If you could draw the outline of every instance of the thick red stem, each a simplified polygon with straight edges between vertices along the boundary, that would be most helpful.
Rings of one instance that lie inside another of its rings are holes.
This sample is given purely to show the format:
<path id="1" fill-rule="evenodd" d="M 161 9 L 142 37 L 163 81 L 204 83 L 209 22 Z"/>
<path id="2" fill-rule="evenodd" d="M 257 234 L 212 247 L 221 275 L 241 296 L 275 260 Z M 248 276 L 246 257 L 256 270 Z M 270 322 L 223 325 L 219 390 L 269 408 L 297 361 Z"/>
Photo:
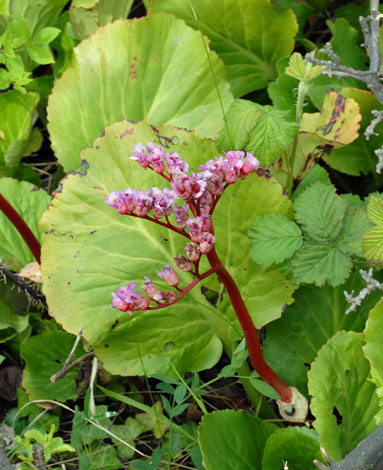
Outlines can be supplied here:
<path id="1" fill-rule="evenodd" d="M 211 267 L 216 268 L 216 272 L 219 278 L 225 287 L 242 328 L 245 336 L 251 362 L 255 371 L 270 385 L 277 391 L 282 401 L 289 403 L 292 397 L 292 393 L 291 389 L 267 364 L 263 356 L 256 327 L 255 327 L 236 284 L 231 276 L 219 259 L 214 249 L 207 254 Z"/>
<path id="2" fill-rule="evenodd" d="M 28 226 L 22 218 L 18 213 L 6 199 L 0 193 L 0 209 L 12 223 L 18 231 L 31 251 L 36 261 L 40 264 L 41 247 L 40 244 Z"/>

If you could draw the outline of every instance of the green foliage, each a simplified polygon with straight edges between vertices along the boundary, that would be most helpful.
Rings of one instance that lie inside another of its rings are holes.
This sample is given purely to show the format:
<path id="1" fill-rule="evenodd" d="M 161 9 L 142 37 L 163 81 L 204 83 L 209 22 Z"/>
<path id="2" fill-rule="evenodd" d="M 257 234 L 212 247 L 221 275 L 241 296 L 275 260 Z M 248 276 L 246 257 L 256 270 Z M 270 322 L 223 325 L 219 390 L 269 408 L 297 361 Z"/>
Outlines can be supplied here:
<path id="1" fill-rule="evenodd" d="M 151 276 L 182 249 L 182 237 L 147 221 L 125 216 L 123 223 L 118 213 L 112 212 L 104 202 L 109 192 L 117 188 L 163 186 L 165 181 L 153 172 L 147 172 L 127 157 L 136 141 L 157 141 L 157 136 L 147 123 L 132 124 L 124 122 L 113 126 L 83 155 L 90 165 L 86 175 L 74 174 L 64 180 L 62 192 L 56 194 L 54 203 L 41 220 L 41 227 L 46 233 L 42 255 L 44 268 L 44 289 L 52 314 L 66 329 L 76 335 L 81 322 L 84 336 L 96 349 L 96 353 L 110 372 L 123 375 L 143 373 L 142 362 L 148 374 L 174 375 L 170 363 L 182 374 L 189 370 L 200 370 L 216 363 L 221 353 L 221 341 L 217 333 L 226 338 L 238 339 L 242 336 L 227 295 L 217 279 L 206 279 L 202 285 L 216 292 L 219 298 L 216 308 L 209 304 L 199 289 L 194 289 L 177 304 L 164 310 L 143 312 L 132 317 L 110 308 L 110 292 L 124 284 L 127 278 L 136 279 L 140 287 L 144 275 Z M 214 216 L 219 221 L 216 225 L 217 251 L 223 259 L 234 263 L 230 273 L 242 288 L 244 298 L 257 325 L 263 325 L 280 316 L 282 305 L 290 302 L 293 288 L 278 270 L 258 268 L 247 255 L 250 244 L 246 236 L 249 223 L 249 213 L 262 215 L 272 210 L 284 214 L 291 212 L 291 205 L 276 180 L 254 176 L 229 189 L 223 194 Z M 157 131 L 163 140 L 169 139 L 177 144 L 171 146 L 172 151 L 179 151 L 191 167 L 196 167 L 217 152 L 214 145 L 210 140 L 198 138 L 191 133 L 169 126 L 162 126 Z M 121 259 L 121 240 L 129 240 L 124 249 L 125 254 Z M 186 285 L 190 280 L 187 274 L 180 274 L 181 282 Z M 93 288 L 96 283 L 99 287 L 96 293 Z M 94 218 L 94 211 L 99 214 Z"/>
<path id="2" fill-rule="evenodd" d="M 313 397 L 310 408 L 315 418 L 314 426 L 319 435 L 321 445 L 325 447 L 330 458 L 334 460 L 340 460 L 354 448 L 358 443 L 372 432 L 376 427 L 374 416 L 379 409 L 375 385 L 368 380 L 370 372 L 369 362 L 364 358 L 362 349 L 363 343 L 362 335 L 358 333 L 341 331 L 331 338 L 321 349 L 308 374 L 309 386 L 309 392 Z"/>
<path id="3" fill-rule="evenodd" d="M 261 468 L 264 449 L 267 440 L 272 433 L 276 430 L 276 426 L 271 423 L 267 423 L 252 415 L 241 411 L 226 410 L 206 414 L 202 419 L 199 430 L 199 440 L 203 457 L 203 465 L 206 470 L 219 470 L 235 468 L 239 470 L 245 470 L 257 468 Z"/>
<path id="4" fill-rule="evenodd" d="M 281 318 L 273 322 L 267 326 L 267 334 L 264 344 L 264 354 L 269 364 L 282 378 L 298 388 L 301 392 L 307 394 L 307 375 L 308 367 L 315 359 L 320 349 L 334 335 L 342 330 L 359 332 L 363 331 L 368 314 L 379 299 L 381 294 L 378 290 L 366 296 L 361 305 L 347 315 L 345 313 L 348 307 L 344 292 L 361 291 L 365 284 L 358 272 L 354 271 L 345 284 L 335 287 L 327 285 L 320 288 L 313 285 L 302 285 L 294 294 L 294 303 L 286 308 Z"/>
<path id="5" fill-rule="evenodd" d="M 71 24 L 78 38 L 82 40 L 88 37 L 95 32 L 101 27 L 118 19 L 126 19 L 133 3 L 133 0 L 93 0 L 90 2 L 80 2 L 72 1 L 69 12 Z"/>
<path id="6" fill-rule="evenodd" d="M 36 191 L 34 186 L 29 183 L 8 178 L 0 178 L 0 191 L 25 220 L 36 237 L 40 242 L 43 238 L 37 224 L 39 219 L 49 203 L 49 195 L 42 189 Z M 23 267 L 34 259 L 29 249 L 16 229 L 5 215 L 1 211 L 0 216 L 0 239 L 2 262 L 6 262 L 7 266 L 18 271 Z"/>
<path id="7" fill-rule="evenodd" d="M 313 460 L 324 461 L 320 451 L 318 437 L 315 431 L 310 429 L 294 427 L 277 429 L 268 439 L 265 446 L 264 454 L 262 464 L 262 470 L 274 470 L 281 467 L 281 462 L 286 462 L 289 468 L 296 470 L 314 470 L 318 467 L 314 466 Z"/>
<path id="8" fill-rule="evenodd" d="M 243 100 L 236 100 L 229 109 L 226 116 L 227 127 L 223 128 L 217 141 L 217 145 L 220 150 L 241 149 L 248 151 L 257 156 L 262 166 L 269 166 L 277 159 L 292 142 L 298 130 L 298 125 L 290 120 L 287 112 L 279 110 L 269 106 L 262 106 L 252 102 Z"/>
<path id="9" fill-rule="evenodd" d="M 383 260 L 383 220 L 381 212 L 383 207 L 382 200 L 377 197 L 372 197 L 368 203 L 367 212 L 367 216 L 375 225 L 366 232 L 364 233 L 362 242 L 363 252 L 366 258 L 371 261 L 382 262 Z"/>
<path id="10" fill-rule="evenodd" d="M 267 0 L 254 0 L 251 4 L 246 0 L 212 0 L 208 2 L 201 0 L 195 0 L 191 3 L 187 0 L 152 0 L 148 9 L 150 13 L 164 11 L 184 20 L 190 26 L 203 32 L 211 41 L 210 46 L 221 58 L 225 64 L 233 93 L 236 98 L 265 87 L 269 81 L 276 79 L 276 63 L 279 59 L 287 56 L 292 52 L 294 39 L 297 29 L 297 24 L 293 13 L 290 9 L 273 7 Z"/>
<path id="11" fill-rule="evenodd" d="M 228 108 L 233 100 L 225 75 L 223 64 L 214 53 L 209 53 L 209 62 L 199 33 L 186 26 L 182 20 L 177 20 L 172 15 L 157 14 L 135 21 L 117 21 L 101 29 L 76 47 L 73 60 L 55 85 L 48 106 L 49 131 L 53 147 L 60 162 L 66 171 L 75 170 L 80 164 L 80 151 L 91 145 L 107 126 L 125 119 L 137 121 L 146 118 L 154 125 L 170 123 L 190 129 L 195 129 L 198 134 L 208 137 L 216 136 L 223 124 L 222 111 L 216 89 L 217 82 L 224 109 Z M 124 45 L 119 54 L 115 52 Z M 78 122 L 86 123 L 79 127 Z M 213 77 L 209 63 L 214 71 Z"/>
<path id="12" fill-rule="evenodd" d="M 55 430 L 54 424 L 52 425 L 49 433 L 44 434 L 37 430 L 27 430 L 24 434 L 24 438 L 17 436 L 15 437 L 16 447 L 12 449 L 13 452 L 20 461 L 21 459 L 20 468 L 26 470 L 32 468 L 27 464 L 36 462 L 35 452 L 40 445 L 43 450 L 44 464 L 48 463 L 52 456 L 56 454 L 71 452 L 75 452 L 75 449 L 71 446 L 64 443 L 62 437 L 53 437 Z"/>
<path id="13" fill-rule="evenodd" d="M 78 372 L 78 368 L 74 369 L 66 374 L 64 378 L 53 383 L 49 379 L 63 367 L 64 362 L 72 348 L 75 338 L 67 333 L 58 331 L 47 331 L 36 336 L 32 336 L 23 343 L 21 349 L 21 355 L 25 360 L 27 365 L 24 370 L 22 385 L 31 399 L 50 399 L 64 401 L 76 397 L 76 386 L 75 379 Z M 74 359 L 84 354 L 82 347 L 78 347 L 76 351 Z M 44 368 L 41 368 L 41 364 L 44 364 Z"/>
<path id="14" fill-rule="evenodd" d="M 299 249 L 302 244 L 302 233 L 297 224 L 280 214 L 266 214 L 262 217 L 256 218 L 248 232 L 249 237 L 252 242 L 252 246 L 250 254 L 254 260 L 263 266 L 269 266 L 270 264 L 279 263 L 290 257 Z"/>
<path id="15" fill-rule="evenodd" d="M 249 232 L 249 236 L 252 241 L 252 249 L 250 253 L 254 261 L 264 266 L 269 266 L 291 258 L 290 262 L 284 266 L 285 272 L 291 272 L 295 283 L 315 283 L 318 287 L 327 282 L 334 287 L 344 282 L 349 275 L 352 267 L 351 256 L 362 256 L 361 243 L 361 238 L 370 225 L 365 213 L 362 207 L 349 205 L 346 199 L 336 195 L 334 187 L 321 181 L 317 181 L 305 189 L 295 198 L 293 206 L 297 223 L 301 226 L 302 232 L 296 223 L 270 214 L 261 218 L 256 218 Z"/>

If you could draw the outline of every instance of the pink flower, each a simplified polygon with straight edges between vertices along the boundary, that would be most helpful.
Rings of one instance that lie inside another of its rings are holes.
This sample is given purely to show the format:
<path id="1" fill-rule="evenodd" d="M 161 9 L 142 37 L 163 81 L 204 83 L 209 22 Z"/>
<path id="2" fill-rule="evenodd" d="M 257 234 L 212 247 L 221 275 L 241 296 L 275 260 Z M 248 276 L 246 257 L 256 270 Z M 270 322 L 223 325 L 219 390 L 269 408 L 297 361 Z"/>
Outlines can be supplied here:
<path id="1" fill-rule="evenodd" d="M 171 183 L 171 185 L 176 192 L 178 196 L 185 200 L 186 200 L 190 199 L 192 195 L 192 191 L 190 179 L 185 173 L 180 172 L 173 175 L 173 180 Z"/>
<path id="2" fill-rule="evenodd" d="M 187 257 L 191 262 L 195 262 L 199 260 L 200 256 L 200 249 L 198 244 L 191 242 L 187 244 L 185 248 Z"/>
<path id="3" fill-rule="evenodd" d="M 152 167 L 155 172 L 160 174 L 164 172 L 165 166 L 163 160 L 164 151 L 162 147 L 157 145 L 152 142 L 149 142 L 146 146 L 147 150 L 149 153 L 147 157 L 147 161 L 148 160 L 152 166 Z"/>
<path id="4" fill-rule="evenodd" d="M 189 211 L 190 209 L 188 204 L 186 204 L 182 206 L 174 205 L 174 214 L 176 222 L 176 226 L 181 229 L 184 229 L 186 226 L 186 222 L 188 219 Z"/>
<path id="5" fill-rule="evenodd" d="M 192 173 L 190 176 L 190 180 L 189 180 L 192 193 L 194 199 L 198 199 L 201 197 L 205 190 L 207 185 L 206 179 L 210 174 L 209 172 L 206 172 L 202 173 Z"/>
<path id="6" fill-rule="evenodd" d="M 172 212 L 172 203 L 176 197 L 176 193 L 168 188 L 164 188 L 164 190 L 154 199 L 154 203 L 153 212 L 155 218 L 158 219 L 164 216 L 169 216 Z"/>
<path id="7" fill-rule="evenodd" d="M 177 287 L 179 283 L 179 279 L 177 274 L 170 265 L 171 264 L 166 264 L 162 271 L 157 271 L 158 276 L 166 281 L 169 285 L 173 287 Z"/>
<path id="8" fill-rule="evenodd" d="M 133 310 L 145 310 L 149 304 L 149 300 L 144 297 L 139 293 L 134 290 L 137 283 L 130 281 L 128 286 L 124 286 L 119 288 L 117 292 L 113 292 L 112 295 L 113 296 L 112 307 L 116 308 L 122 311 L 128 311 L 129 314 L 131 314 Z"/>
<path id="9" fill-rule="evenodd" d="M 186 223 L 187 226 L 189 230 L 191 239 L 192 241 L 198 243 L 201 241 L 202 235 L 203 230 L 204 220 L 202 216 L 198 217 L 196 217 L 192 219 L 188 219 Z"/>
<path id="10" fill-rule="evenodd" d="M 251 154 L 252 153 L 247 152 L 246 155 L 246 161 L 242 167 L 241 170 L 241 174 L 245 176 L 250 173 L 254 171 L 260 166 L 260 163 L 258 159 Z"/>
<path id="11" fill-rule="evenodd" d="M 182 271 L 187 272 L 191 272 L 193 268 L 193 266 L 192 262 L 187 259 L 184 255 L 179 254 L 174 257 L 174 259 L 176 263 L 177 268 L 178 268 Z"/>
<path id="12" fill-rule="evenodd" d="M 143 278 L 145 279 L 145 283 L 142 287 L 149 299 L 158 302 L 162 300 L 163 296 L 161 291 L 156 288 L 151 279 L 146 276 Z"/>
<path id="13" fill-rule="evenodd" d="M 214 246 L 215 242 L 215 238 L 211 233 L 207 232 L 206 231 L 203 235 L 202 239 L 199 244 L 200 251 L 202 254 L 206 254 L 210 252 Z"/>
<path id="14" fill-rule="evenodd" d="M 150 165 L 150 161 L 148 159 L 146 154 L 144 145 L 141 143 L 139 143 L 131 149 L 133 154 L 134 155 L 129 158 L 131 159 L 138 162 L 140 166 L 144 168 L 145 169 Z"/>
<path id="15" fill-rule="evenodd" d="M 167 171 L 169 175 L 173 175 L 179 173 L 179 172 L 187 174 L 189 168 L 187 163 L 181 160 L 181 158 L 178 153 L 175 152 L 170 154 L 168 153 L 165 154 L 165 158 L 167 165 Z"/>
<path id="16" fill-rule="evenodd" d="M 139 217 L 143 217 L 147 215 L 147 213 L 151 211 L 153 207 L 153 198 L 145 191 L 141 190 L 137 190 L 135 194 L 135 214 Z"/>

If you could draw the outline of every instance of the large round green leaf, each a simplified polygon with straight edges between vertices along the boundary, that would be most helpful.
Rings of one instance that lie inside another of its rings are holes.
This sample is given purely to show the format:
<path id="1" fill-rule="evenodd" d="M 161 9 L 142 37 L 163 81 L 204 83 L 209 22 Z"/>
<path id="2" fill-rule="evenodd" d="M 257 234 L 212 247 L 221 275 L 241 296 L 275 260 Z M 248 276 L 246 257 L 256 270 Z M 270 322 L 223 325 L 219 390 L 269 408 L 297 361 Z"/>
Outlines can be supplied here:
<path id="1" fill-rule="evenodd" d="M 46 233 L 42 253 L 43 287 L 51 313 L 66 330 L 76 334 L 81 322 L 84 336 L 96 349 L 96 353 L 110 371 L 117 374 L 142 374 L 142 363 L 147 373 L 173 373 L 169 361 L 181 372 L 209 367 L 218 360 L 221 352 L 221 340 L 239 339 L 242 335 L 228 298 L 216 279 L 207 279 L 176 304 L 164 310 L 137 312 L 131 316 L 111 308 L 111 292 L 133 280 L 141 287 L 145 275 L 156 279 L 155 271 L 160 269 L 177 254 L 182 253 L 186 240 L 177 234 L 145 220 L 120 215 L 104 203 L 109 192 L 126 188 L 145 189 L 154 186 L 163 187 L 166 180 L 149 170 L 145 171 L 135 162 L 129 159 L 132 147 L 139 142 L 157 141 L 180 153 L 193 169 L 218 153 L 213 141 L 196 137 L 193 133 L 170 126 L 164 126 L 156 129 L 144 122 L 136 124 L 124 121 L 107 128 L 104 136 L 96 140 L 93 148 L 85 150 L 82 155 L 86 160 L 83 172 L 68 175 L 63 182 L 61 193 L 57 192 L 48 211 L 42 218 L 41 226 Z M 240 181 L 224 193 L 215 214 L 218 253 L 242 290 L 245 301 L 258 326 L 280 316 L 284 303 L 290 302 L 293 288 L 277 270 L 258 268 L 248 257 L 249 244 L 246 234 L 253 215 L 261 215 L 268 210 L 288 212 L 291 207 L 276 180 L 250 175 L 244 181 Z M 214 306 L 206 301 L 204 295 L 209 287 L 221 300 Z M 189 274 L 181 274 L 181 287 L 192 281 Z"/>
<path id="2" fill-rule="evenodd" d="M 277 77 L 276 63 L 279 59 L 290 55 L 294 46 L 294 40 L 298 27 L 296 19 L 292 10 L 284 8 L 276 8 L 266 0 L 201 0 L 151 0 L 149 12 L 165 11 L 185 20 L 187 24 L 198 30 L 200 28 L 211 40 L 211 46 L 223 60 L 228 70 L 228 75 L 235 97 L 240 97 L 250 92 L 267 86 L 268 81 L 273 80 Z M 198 20 L 195 18 L 191 5 L 192 4 Z"/>
<path id="3" fill-rule="evenodd" d="M 38 226 L 38 221 L 49 203 L 50 197 L 44 190 L 38 189 L 30 183 L 9 178 L 0 178 L 0 192 L 21 216 L 39 241 L 43 240 Z M 33 256 L 25 242 L 14 226 L 4 214 L 0 211 L 0 257 L 8 266 L 17 270 L 34 260 Z"/>
<path id="4" fill-rule="evenodd" d="M 205 415 L 201 422 L 199 430 L 199 440 L 203 457 L 203 465 L 206 470 L 262 470 L 262 458 L 265 445 L 268 438 L 277 429 L 275 425 L 261 420 L 255 416 L 242 411 L 226 410 L 222 410 Z"/>
<path id="5" fill-rule="evenodd" d="M 349 306 L 344 295 L 344 291 L 350 292 L 353 290 L 358 293 L 365 285 L 358 272 L 354 272 L 345 284 L 334 288 L 327 285 L 321 288 L 309 285 L 300 287 L 294 294 L 295 301 L 292 305 L 287 307 L 280 319 L 268 325 L 266 338 L 264 344 L 264 353 L 271 367 L 288 383 L 295 386 L 303 393 L 307 394 L 307 375 L 308 369 L 322 346 L 336 333 L 341 330 L 362 331 L 369 312 L 381 295 L 378 291 L 373 292 L 366 297 L 360 307 L 346 315 L 346 311 Z"/>
<path id="6" fill-rule="evenodd" d="M 383 303 L 380 301 L 370 312 L 364 333 L 366 345 L 364 347 L 364 351 L 367 358 L 371 362 L 372 368 L 373 366 L 382 378 L 383 376 L 383 344 L 382 340 L 383 322 Z"/>
<path id="7" fill-rule="evenodd" d="M 329 340 L 325 346 L 320 350 L 309 374 L 309 391 L 313 398 L 311 404 L 311 410 L 316 419 L 314 425 L 319 434 L 321 444 L 326 450 L 330 458 L 336 461 L 341 459 L 353 449 L 377 427 L 374 417 L 379 410 L 378 399 L 375 385 L 369 380 L 370 366 L 368 361 L 363 354 L 363 338 L 361 333 L 341 331 Z"/>
<path id="8" fill-rule="evenodd" d="M 223 64 L 213 52 L 206 53 L 199 33 L 185 25 L 183 21 L 166 14 L 158 14 L 145 18 L 125 21 L 121 20 L 102 28 L 75 48 L 71 64 L 56 83 L 49 101 L 48 110 L 49 130 L 53 147 L 59 160 L 67 171 L 77 169 L 80 163 L 80 151 L 91 144 L 102 132 L 105 127 L 124 119 L 134 120 L 147 119 L 156 125 L 169 123 L 197 131 L 202 136 L 215 137 L 223 125 L 223 118 L 216 83 L 226 110 L 233 100 L 228 84 L 225 80 L 225 72 Z"/>
<path id="9" fill-rule="evenodd" d="M 318 436 L 314 430 L 303 427 L 290 427 L 276 430 L 267 440 L 265 448 L 262 466 L 262 470 L 271 470 L 282 469 L 282 462 L 285 462 L 289 469 L 296 470 L 316 470 L 317 468 L 312 461 L 315 459 L 321 461 L 323 460 L 320 450 Z"/>

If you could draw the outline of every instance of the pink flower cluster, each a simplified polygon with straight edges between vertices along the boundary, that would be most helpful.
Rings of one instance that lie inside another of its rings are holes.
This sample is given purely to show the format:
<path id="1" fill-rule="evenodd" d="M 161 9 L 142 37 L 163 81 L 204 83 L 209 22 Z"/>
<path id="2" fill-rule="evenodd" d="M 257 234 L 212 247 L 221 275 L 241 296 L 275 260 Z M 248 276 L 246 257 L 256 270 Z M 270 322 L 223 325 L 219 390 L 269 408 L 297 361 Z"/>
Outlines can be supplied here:
<path id="1" fill-rule="evenodd" d="M 148 298 L 142 296 L 139 292 L 135 291 L 136 285 L 135 281 L 130 281 L 128 286 L 120 287 L 117 292 L 112 293 L 113 298 L 112 302 L 112 306 L 131 315 L 133 310 L 144 310 L 148 309 L 150 301 L 153 301 L 157 304 L 164 304 L 169 305 L 175 301 L 176 297 L 175 293 L 169 289 L 170 290 L 161 291 L 155 287 L 151 279 L 145 276 L 145 282 L 142 288 L 147 296 Z M 177 274 L 169 264 L 167 264 L 162 271 L 157 272 L 158 276 L 168 282 L 171 287 L 178 287 L 179 279 Z"/>
<path id="2" fill-rule="evenodd" d="M 172 189 L 166 188 L 162 190 L 156 187 L 145 190 L 134 190 L 130 188 L 110 193 L 105 203 L 117 210 L 121 215 L 125 214 L 157 220 L 163 225 L 186 236 L 191 241 L 185 246 L 186 255 L 178 255 L 174 258 L 178 269 L 197 275 L 200 256 L 208 253 L 214 248 L 215 240 L 211 216 L 219 198 L 227 186 L 255 171 L 259 166 L 259 162 L 252 154 L 239 151 L 230 151 L 225 154 L 226 158 L 219 156 L 199 167 L 199 172 L 188 174 L 188 164 L 182 160 L 178 153 L 166 153 L 162 147 L 150 142 L 144 146 L 141 142 L 133 148 L 131 159 L 135 161 L 144 169 L 150 169 L 159 174 L 169 182 Z M 144 310 L 149 307 L 149 301 L 169 304 L 174 302 L 175 294 L 171 290 L 160 292 L 147 277 L 146 281 L 143 287 L 148 299 L 135 292 L 135 283 L 130 281 L 129 286 L 120 288 L 113 296 L 112 306 L 123 311 Z M 174 287 L 178 288 L 178 276 L 168 264 L 158 275 Z M 173 202 L 178 198 L 186 202 L 182 205 L 178 205 Z M 174 226 L 168 219 L 173 214 L 175 222 Z M 162 218 L 166 218 L 166 224 L 158 220 Z"/>

